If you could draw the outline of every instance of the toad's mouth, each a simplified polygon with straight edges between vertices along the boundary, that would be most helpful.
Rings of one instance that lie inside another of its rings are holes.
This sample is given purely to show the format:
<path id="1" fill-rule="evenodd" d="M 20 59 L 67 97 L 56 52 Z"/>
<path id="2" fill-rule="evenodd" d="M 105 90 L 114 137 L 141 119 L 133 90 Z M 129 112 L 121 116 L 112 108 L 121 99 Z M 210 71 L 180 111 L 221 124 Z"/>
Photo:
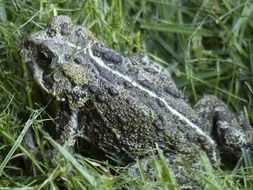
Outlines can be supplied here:
<path id="1" fill-rule="evenodd" d="M 48 75 L 48 74 L 45 73 L 43 69 L 38 66 L 34 60 L 29 60 L 31 61 L 27 61 L 26 63 L 28 70 L 31 75 L 35 80 L 36 82 L 46 93 L 51 94 L 52 94 L 53 81 L 52 81 Z"/>

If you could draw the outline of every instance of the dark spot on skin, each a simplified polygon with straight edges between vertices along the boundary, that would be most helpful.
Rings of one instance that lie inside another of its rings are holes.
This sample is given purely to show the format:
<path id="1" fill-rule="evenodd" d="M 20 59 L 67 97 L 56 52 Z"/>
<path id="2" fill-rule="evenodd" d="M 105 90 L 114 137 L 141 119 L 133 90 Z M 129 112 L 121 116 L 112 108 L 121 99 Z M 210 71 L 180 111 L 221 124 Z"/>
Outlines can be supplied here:
<path id="1" fill-rule="evenodd" d="M 103 68 L 98 65 L 93 59 L 89 59 L 92 64 L 93 62 L 93 66 L 97 69 L 96 70 L 99 74 L 99 75 L 108 81 L 112 82 L 115 81 L 115 74 L 109 72 Z"/>
<path id="2" fill-rule="evenodd" d="M 154 124 L 156 128 L 160 130 L 164 130 L 166 126 L 166 122 L 163 116 L 163 115 L 160 114 L 160 116 L 159 114 L 157 119 L 156 119 Z"/>
<path id="3" fill-rule="evenodd" d="M 173 89 L 169 86 L 165 86 L 164 89 L 164 91 L 170 94 L 172 90 Z"/>
<path id="4" fill-rule="evenodd" d="M 141 60 L 142 65 L 147 65 L 147 62 L 142 60 L 142 62 Z"/>
<path id="5" fill-rule="evenodd" d="M 157 90 L 153 89 L 152 83 L 146 79 L 143 80 L 138 80 L 139 83 L 143 86 L 149 89 L 149 90 L 153 90 L 154 92 Z"/>
<path id="6" fill-rule="evenodd" d="M 164 91 L 171 95 L 172 96 L 176 98 L 183 98 L 181 94 L 175 90 L 175 89 L 168 85 L 169 86 L 165 86 L 164 89 Z"/>
<path id="7" fill-rule="evenodd" d="M 112 82 L 115 81 L 115 74 L 110 73 L 107 71 L 101 68 L 97 67 L 96 68 L 98 69 L 99 75 L 108 81 Z"/>
<path id="8" fill-rule="evenodd" d="M 177 124 L 177 128 L 182 132 L 185 133 L 187 129 L 184 124 L 179 123 L 178 125 L 178 122 L 177 122 L 178 126 Z M 179 120 L 175 119 L 174 120 L 175 122 L 178 121 Z"/>
<path id="9" fill-rule="evenodd" d="M 154 125 L 157 129 L 162 130 L 163 130 L 163 128 L 162 124 L 160 120 L 156 120 L 154 123 Z"/>
<path id="10" fill-rule="evenodd" d="M 129 104 L 131 104 L 133 101 L 131 97 L 127 97 L 126 99 L 126 103 Z"/>
<path id="11" fill-rule="evenodd" d="M 98 57 L 102 57 L 103 59 L 112 63 L 121 63 L 123 60 L 121 55 L 117 53 L 112 51 L 113 50 L 107 49 L 105 48 L 100 46 L 99 44 L 95 44 L 92 48 L 92 51 L 94 55 Z"/>
<path id="12" fill-rule="evenodd" d="M 52 29 L 48 29 L 47 32 L 46 32 L 49 37 L 54 37 L 56 35 L 56 31 Z"/>
<path id="13" fill-rule="evenodd" d="M 131 75 L 136 75 L 136 77 L 139 72 L 138 68 L 136 67 L 132 67 L 134 66 L 130 67 L 129 68 L 127 72 L 128 73 Z"/>
<path id="14" fill-rule="evenodd" d="M 64 33 L 65 33 L 68 28 L 68 23 L 64 22 L 65 23 L 60 24 L 61 32 Z"/>
<path id="15" fill-rule="evenodd" d="M 81 64 L 81 58 L 78 57 L 74 59 L 74 62 L 77 64 Z"/>
<path id="16" fill-rule="evenodd" d="M 139 62 L 142 62 L 140 60 L 130 59 L 132 65 L 134 65 L 134 66 L 139 64 Z"/>
<path id="17" fill-rule="evenodd" d="M 157 74 L 158 72 L 158 71 L 151 67 L 145 67 L 144 70 L 149 73 L 152 74 Z"/>
<path id="18" fill-rule="evenodd" d="M 105 51 L 105 50 L 101 48 L 99 44 L 95 44 L 94 46 L 93 44 L 92 50 L 93 54 L 98 57 L 99 57 L 106 52 Z"/>
<path id="19" fill-rule="evenodd" d="M 157 99 L 158 105 L 161 107 L 165 107 L 165 106 L 164 102 L 159 99 Z"/>
<path id="20" fill-rule="evenodd" d="M 210 143 L 206 140 L 203 142 L 201 143 L 203 144 L 201 144 L 204 150 L 211 151 L 212 151 L 213 148 L 212 147 Z M 220 143 L 218 142 L 217 142 L 218 144 Z"/>
<path id="21" fill-rule="evenodd" d="M 94 85 L 90 85 L 89 88 L 89 92 L 93 94 L 95 94 L 98 90 L 98 88 Z"/>
<path id="22" fill-rule="evenodd" d="M 116 63 L 117 64 L 122 62 L 123 61 L 122 56 L 121 56 L 118 54 L 112 51 L 106 51 L 108 52 L 104 53 L 103 58 L 107 61 L 111 61 L 109 62 Z"/>
<path id="23" fill-rule="evenodd" d="M 115 77 L 116 79 L 115 74 L 110 73 L 107 71 L 103 70 L 103 71 L 99 73 L 100 75 L 101 76 L 108 81 L 112 82 L 115 81 Z"/>
<path id="24" fill-rule="evenodd" d="M 116 88 L 112 87 L 111 88 L 110 87 L 108 91 L 111 96 L 115 96 L 119 95 L 119 92 Z"/>
<path id="25" fill-rule="evenodd" d="M 196 140 L 196 132 L 192 133 L 193 132 L 188 132 L 187 135 L 187 139 L 191 142 L 196 142 L 197 138 Z"/>
<path id="26" fill-rule="evenodd" d="M 106 99 L 104 98 L 106 97 L 101 94 L 97 94 L 96 96 L 96 100 L 101 103 L 105 102 Z"/>
<path id="27" fill-rule="evenodd" d="M 34 65 L 33 61 L 28 61 L 27 63 L 27 67 L 29 71 L 33 76 L 34 73 Z"/>
<path id="28" fill-rule="evenodd" d="M 103 81 L 103 83 L 101 83 L 101 86 L 105 87 L 103 88 L 105 89 L 109 89 L 111 86 L 111 84 L 106 81 Z"/>
<path id="29" fill-rule="evenodd" d="M 126 89 L 132 88 L 133 86 L 133 84 L 132 83 L 128 81 L 124 81 L 124 85 Z"/>
<path id="30" fill-rule="evenodd" d="M 198 136 L 198 138 L 197 139 L 200 144 L 202 144 L 206 142 L 206 138 L 203 136 Z"/>
<path id="31" fill-rule="evenodd" d="M 125 79 L 119 78 L 118 79 L 115 84 L 117 84 L 119 86 L 123 86 Z"/>
<path id="32" fill-rule="evenodd" d="M 78 101 L 80 98 L 80 96 L 78 94 L 72 93 L 71 96 L 74 101 Z"/>
<path id="33" fill-rule="evenodd" d="M 79 27 L 76 31 L 76 35 L 79 36 L 82 34 L 82 29 L 80 28 Z"/>
<path id="34" fill-rule="evenodd" d="M 94 56 L 98 57 L 102 56 L 101 55 L 99 52 L 95 51 L 93 51 Z"/>
<path id="35" fill-rule="evenodd" d="M 71 56 L 68 54 L 64 54 L 64 58 L 67 62 L 69 60 Z"/>
<path id="36" fill-rule="evenodd" d="M 165 125 L 165 120 L 163 115 L 161 114 L 159 115 L 158 116 L 158 117 L 162 122 L 163 125 Z"/>
<path id="37" fill-rule="evenodd" d="M 152 110 L 156 110 L 159 109 L 156 102 L 154 101 L 150 101 L 148 104 Z"/>

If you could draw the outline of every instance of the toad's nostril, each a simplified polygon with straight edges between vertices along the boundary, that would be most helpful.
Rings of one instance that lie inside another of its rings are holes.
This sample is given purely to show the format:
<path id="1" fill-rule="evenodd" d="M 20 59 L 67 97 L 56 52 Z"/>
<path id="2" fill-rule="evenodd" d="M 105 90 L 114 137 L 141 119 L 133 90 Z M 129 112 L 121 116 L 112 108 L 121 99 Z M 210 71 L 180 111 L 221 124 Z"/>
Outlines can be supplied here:
<path id="1" fill-rule="evenodd" d="M 24 39 L 26 40 L 23 40 L 21 44 L 22 48 L 26 49 L 30 49 L 30 48 L 32 44 L 32 42 L 28 39 Z"/>

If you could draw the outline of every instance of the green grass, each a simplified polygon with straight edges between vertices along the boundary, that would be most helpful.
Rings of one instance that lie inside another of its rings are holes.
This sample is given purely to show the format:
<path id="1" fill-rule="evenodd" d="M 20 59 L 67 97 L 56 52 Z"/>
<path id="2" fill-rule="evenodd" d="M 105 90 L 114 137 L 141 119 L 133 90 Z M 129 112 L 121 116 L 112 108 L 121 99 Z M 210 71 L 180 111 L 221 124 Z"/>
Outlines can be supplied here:
<path id="1" fill-rule="evenodd" d="M 122 52 L 127 55 L 135 53 L 145 53 L 157 62 L 165 66 L 171 73 L 177 85 L 193 105 L 205 94 L 214 94 L 224 101 L 233 111 L 243 111 L 249 121 L 253 123 L 253 88 L 253 47 L 252 43 L 253 13 L 253 2 L 249 0 L 222 0 L 218 1 L 208 0 L 199 1 L 169 0 L 86 0 L 62 1 L 58 0 L 50 1 L 0 0 L 0 160 L 0 189 L 123 189 L 176 189 L 169 167 L 161 153 L 154 169 L 157 173 L 157 181 L 150 181 L 140 167 L 140 177 L 135 179 L 108 163 L 88 158 L 72 153 L 61 147 L 42 131 L 45 126 L 49 128 L 53 126 L 49 110 L 44 108 L 50 100 L 36 96 L 41 93 L 28 75 L 27 70 L 19 55 L 21 39 L 30 32 L 42 29 L 52 16 L 62 14 L 70 16 L 75 23 L 84 24 L 102 41 L 109 46 Z M 203 184 L 208 184 L 210 189 L 253 189 L 253 174 L 251 154 L 243 151 L 244 167 L 236 167 L 231 171 L 214 170 L 204 155 L 200 157 L 205 169 L 200 176 Z M 43 156 L 38 158 L 23 145 L 24 135 L 29 130 L 34 131 L 39 154 Z M 56 165 L 50 164 L 45 151 L 50 144 L 59 152 L 59 159 Z M 27 170 L 23 165 L 28 165 L 31 170 Z M 114 171 L 118 175 L 112 175 L 110 171 Z"/>

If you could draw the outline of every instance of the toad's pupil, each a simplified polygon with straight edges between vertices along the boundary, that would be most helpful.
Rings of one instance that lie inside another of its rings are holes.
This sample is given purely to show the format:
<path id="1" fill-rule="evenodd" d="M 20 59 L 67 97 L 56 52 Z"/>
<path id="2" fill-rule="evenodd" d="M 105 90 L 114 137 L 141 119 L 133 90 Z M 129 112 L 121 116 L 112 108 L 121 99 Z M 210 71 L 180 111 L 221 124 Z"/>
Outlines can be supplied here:
<path id="1" fill-rule="evenodd" d="M 43 52 L 38 52 L 37 57 L 39 62 L 44 66 L 49 65 L 51 63 L 52 59 L 52 58 L 45 53 Z"/>

